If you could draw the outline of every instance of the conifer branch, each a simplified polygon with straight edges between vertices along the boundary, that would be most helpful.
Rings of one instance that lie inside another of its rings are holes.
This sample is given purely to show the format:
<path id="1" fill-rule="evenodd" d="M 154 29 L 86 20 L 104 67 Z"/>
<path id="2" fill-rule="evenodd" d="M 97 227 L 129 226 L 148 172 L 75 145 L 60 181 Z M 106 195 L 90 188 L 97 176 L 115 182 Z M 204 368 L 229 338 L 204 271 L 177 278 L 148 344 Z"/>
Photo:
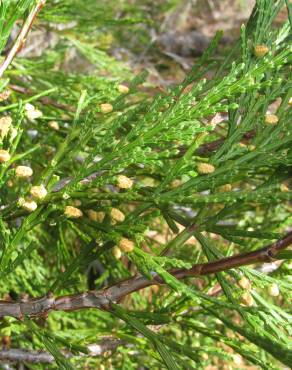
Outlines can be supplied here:
<path id="1" fill-rule="evenodd" d="M 32 27 L 34 21 L 37 15 L 42 8 L 45 4 L 46 0 L 38 0 L 38 1 L 34 7 L 33 7 L 24 23 L 23 24 L 21 29 L 16 39 L 8 53 L 0 66 L 0 78 L 1 78 L 17 54 L 23 47 L 25 43 L 27 35 Z"/>
<path id="2" fill-rule="evenodd" d="M 96 308 L 109 311 L 111 302 L 118 302 L 126 296 L 134 292 L 155 284 L 164 284 L 164 282 L 160 277 L 156 275 L 153 280 L 149 280 L 139 275 L 99 291 L 91 291 L 54 298 L 51 293 L 44 297 L 32 299 L 26 301 L 18 302 L 0 301 L 0 317 L 11 316 L 21 320 L 26 316 L 45 316 L 51 311 L 73 311 L 88 308 Z M 201 264 L 196 264 L 190 269 L 178 269 L 169 271 L 172 275 L 178 279 L 201 276 L 228 270 L 234 268 L 257 263 L 270 262 L 276 259 L 278 253 L 292 244 L 292 232 L 289 232 L 285 237 L 259 250 L 224 258 L 217 261 Z"/>
<path id="3" fill-rule="evenodd" d="M 289 341 L 289 265 L 281 262 L 290 260 L 292 238 L 289 202 L 292 198 L 291 185 L 291 87 L 287 78 L 291 61 L 289 38 L 291 31 L 291 10 L 289 5 L 289 19 L 276 29 L 273 22 L 286 0 L 257 0 L 249 21 L 240 29 L 240 40 L 228 54 L 218 48 L 222 33 L 218 33 L 182 82 L 167 85 L 162 81 L 154 81 L 143 71 L 132 79 L 132 63 L 124 64 L 114 53 L 120 42 L 135 55 L 137 45 L 125 44 L 123 27 L 140 23 L 141 14 L 155 23 L 163 18 L 160 5 L 151 15 L 135 0 L 129 9 L 126 3 L 117 9 L 115 1 L 77 0 L 50 1 L 40 0 L 0 1 L 0 51 L 4 53 L 0 61 L 0 249 L 2 275 L 0 318 L 5 324 L 0 362 L 36 362 L 39 369 L 50 366 L 69 369 L 86 366 L 143 367 L 146 358 L 150 368 L 161 367 L 158 354 L 168 369 L 231 365 L 233 353 L 223 354 L 217 343 L 224 343 L 240 356 L 241 366 L 246 367 L 246 361 L 266 370 L 279 366 L 277 360 L 288 366 L 292 363 Z M 37 15 L 42 27 L 33 34 L 33 52 L 15 62 Z M 115 333 L 117 329 L 120 335 L 100 338 L 96 341 L 97 333 Z M 154 53 L 149 62 L 160 63 L 161 53 Z M 165 87 L 152 97 L 155 82 Z M 196 238 L 201 247 L 193 247 L 191 238 Z M 115 348 L 126 345 L 124 349 L 115 356 Z M 162 325 L 167 325 L 167 332 L 155 330 Z M 111 358 L 98 357 L 108 350 Z M 264 247 L 266 240 L 278 241 Z M 143 27 L 138 34 L 149 32 Z M 174 340 L 168 337 L 178 331 Z M 41 343 L 46 352 L 38 350 Z"/>

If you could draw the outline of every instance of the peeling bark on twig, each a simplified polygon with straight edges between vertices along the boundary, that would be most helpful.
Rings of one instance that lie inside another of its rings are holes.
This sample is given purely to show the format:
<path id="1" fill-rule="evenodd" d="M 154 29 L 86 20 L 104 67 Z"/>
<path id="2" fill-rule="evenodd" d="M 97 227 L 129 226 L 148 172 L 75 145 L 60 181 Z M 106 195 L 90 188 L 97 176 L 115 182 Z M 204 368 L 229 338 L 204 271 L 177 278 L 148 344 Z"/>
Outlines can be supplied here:
<path id="1" fill-rule="evenodd" d="M 118 302 L 126 296 L 134 292 L 155 284 L 164 284 L 164 281 L 158 276 L 151 281 L 141 276 L 136 276 L 99 291 L 91 291 L 54 298 L 51 293 L 44 297 L 32 299 L 24 302 L 18 302 L 0 301 L 0 317 L 6 316 L 10 316 L 21 319 L 25 316 L 43 316 L 47 314 L 51 311 L 71 311 L 89 308 L 95 308 L 103 310 L 109 310 L 111 302 Z M 276 259 L 278 253 L 292 244 L 292 232 L 289 232 L 285 237 L 270 245 L 256 251 L 237 255 L 221 259 L 220 260 L 202 264 L 196 264 L 190 269 L 178 269 L 169 271 L 172 275 L 178 279 L 206 275 L 246 265 L 257 263 L 270 262 Z"/>

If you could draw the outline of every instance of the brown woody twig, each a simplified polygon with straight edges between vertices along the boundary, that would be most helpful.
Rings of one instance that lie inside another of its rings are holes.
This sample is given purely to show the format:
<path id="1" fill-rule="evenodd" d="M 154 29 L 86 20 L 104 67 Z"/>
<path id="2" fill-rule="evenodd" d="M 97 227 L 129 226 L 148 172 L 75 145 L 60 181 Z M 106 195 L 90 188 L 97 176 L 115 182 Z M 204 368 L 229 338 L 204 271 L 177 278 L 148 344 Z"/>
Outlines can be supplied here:
<path id="1" fill-rule="evenodd" d="M 42 351 L 30 351 L 22 349 L 4 349 L 0 350 L 0 361 L 19 362 L 41 363 L 50 363 L 54 361 L 54 358 L 50 353 Z"/>
<path id="2" fill-rule="evenodd" d="M 42 316 L 47 314 L 51 311 L 71 311 L 88 308 L 96 308 L 104 310 L 109 310 L 111 302 L 118 302 L 127 295 L 149 286 L 157 284 L 164 284 L 164 281 L 157 275 L 153 280 L 149 280 L 141 276 L 136 276 L 100 291 L 91 291 L 54 298 L 52 294 L 48 294 L 47 296 L 26 301 L 18 302 L 0 301 L 0 317 L 6 316 L 10 316 L 21 319 L 25 316 Z M 221 259 L 217 261 L 201 264 L 196 264 L 190 269 L 181 269 L 171 270 L 170 273 L 178 279 L 200 276 L 228 270 L 233 268 L 256 263 L 269 262 L 274 260 L 279 252 L 292 244 L 292 232 L 289 232 L 286 236 L 274 243 L 259 250 Z"/>
<path id="3" fill-rule="evenodd" d="M 4 60 L 0 66 L 0 78 L 1 78 L 19 51 L 23 48 L 27 35 L 28 34 L 37 15 L 41 9 L 45 4 L 46 0 L 39 0 L 35 6 L 32 9 L 27 18 L 23 24 L 21 29 L 13 45 L 7 54 Z"/>
<path id="4" fill-rule="evenodd" d="M 52 106 L 56 108 L 68 111 L 74 111 L 74 107 L 70 106 L 71 105 L 64 104 L 57 102 L 52 99 L 48 97 L 41 97 L 37 99 L 42 103 L 42 104 Z M 13 91 L 30 96 L 33 96 L 34 94 L 35 93 L 31 90 L 22 86 L 17 85 L 13 84 L 10 84 L 9 86 Z"/>
<path id="5" fill-rule="evenodd" d="M 16 349 L 12 348 L 10 349 L 0 349 L 0 361 L 18 362 L 41 363 L 51 363 L 55 361 L 54 357 L 49 353 L 45 351 L 36 351 L 24 349 Z M 100 356 L 107 352 L 111 352 L 115 351 L 117 347 L 125 343 L 121 340 L 113 338 L 105 338 L 97 344 L 88 345 L 88 353 L 90 357 Z M 74 356 L 71 352 L 63 352 L 63 354 L 66 358 L 70 358 Z"/>

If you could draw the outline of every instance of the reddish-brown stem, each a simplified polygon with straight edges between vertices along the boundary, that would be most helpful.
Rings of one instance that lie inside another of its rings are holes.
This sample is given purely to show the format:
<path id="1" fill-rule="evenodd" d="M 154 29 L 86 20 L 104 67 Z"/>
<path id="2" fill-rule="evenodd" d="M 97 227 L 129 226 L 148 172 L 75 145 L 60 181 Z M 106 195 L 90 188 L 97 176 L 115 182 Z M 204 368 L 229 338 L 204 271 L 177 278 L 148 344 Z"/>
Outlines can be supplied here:
<path id="1" fill-rule="evenodd" d="M 74 108 L 71 106 L 57 102 L 52 99 L 48 97 L 40 97 L 38 100 L 43 104 L 52 106 L 56 108 L 68 111 L 74 111 Z M 18 85 L 12 84 L 9 85 L 9 86 L 13 91 L 30 96 L 34 95 L 34 92 L 29 89 Z"/>
<path id="2" fill-rule="evenodd" d="M 28 34 L 37 15 L 41 9 L 45 4 L 46 0 L 39 0 L 35 6 L 33 8 L 29 14 L 27 18 L 23 24 L 21 29 L 16 39 L 11 48 L 7 54 L 4 60 L 0 66 L 0 78 L 2 77 L 4 73 L 12 62 L 15 57 L 19 51 L 23 48 L 27 35 Z"/>
<path id="3" fill-rule="evenodd" d="M 194 265 L 191 269 L 187 270 L 183 269 L 179 269 L 171 272 L 178 278 L 182 278 L 190 276 L 205 275 L 227 270 L 238 267 L 256 263 L 269 262 L 273 261 L 276 257 L 279 252 L 284 249 L 292 243 L 292 231 L 285 236 L 285 237 L 274 243 L 270 245 L 259 250 L 243 254 L 241 254 L 221 259 L 217 261 L 210 262 L 205 264 L 200 264 Z"/>
<path id="4" fill-rule="evenodd" d="M 197 149 L 196 154 L 198 155 L 202 155 L 209 154 L 215 151 L 221 147 L 225 140 L 225 138 L 220 138 L 218 139 L 213 141 L 202 145 Z M 254 130 L 252 130 L 247 132 L 243 135 L 243 139 L 248 140 L 254 137 L 256 135 L 255 134 Z M 182 148 L 180 153 L 183 154 L 186 150 L 183 148 Z"/>
<path id="5" fill-rule="evenodd" d="M 18 302 L 0 301 L 0 317 L 7 316 L 11 316 L 21 319 L 25 316 L 42 316 L 47 314 L 51 311 L 70 311 L 88 308 L 96 308 L 104 310 L 108 310 L 111 302 L 118 302 L 124 297 L 134 292 L 149 286 L 157 284 L 164 284 L 163 280 L 157 276 L 153 280 L 149 280 L 141 276 L 136 276 L 100 291 L 92 291 L 54 298 L 51 294 L 47 296 L 26 301 Z M 191 269 L 178 269 L 169 271 L 172 275 L 178 279 L 200 276 L 228 270 L 233 268 L 251 264 L 273 261 L 279 252 L 292 244 L 292 232 L 289 232 L 286 236 L 274 243 L 259 250 L 230 257 L 207 263 L 194 265 Z"/>

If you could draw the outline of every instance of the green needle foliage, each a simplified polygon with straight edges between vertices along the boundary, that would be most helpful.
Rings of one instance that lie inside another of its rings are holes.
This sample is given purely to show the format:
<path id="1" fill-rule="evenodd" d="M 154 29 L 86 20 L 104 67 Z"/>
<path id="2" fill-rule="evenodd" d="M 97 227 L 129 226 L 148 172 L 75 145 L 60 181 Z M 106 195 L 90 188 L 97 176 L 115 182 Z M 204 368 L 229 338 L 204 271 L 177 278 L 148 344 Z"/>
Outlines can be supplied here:
<path id="1" fill-rule="evenodd" d="M 141 30 L 149 21 L 142 2 L 106 1 L 50 0 L 41 9 L 34 22 L 37 28 L 55 35 L 56 41 L 38 56 L 16 56 L 0 80 L 0 294 L 0 335 L 5 348 L 48 351 L 55 360 L 48 363 L 26 362 L 26 369 L 103 369 L 206 369 L 216 367 L 278 369 L 292 365 L 291 333 L 291 250 L 282 251 L 268 266 L 257 262 L 250 267 L 224 268 L 204 276 L 179 279 L 174 270 L 186 271 L 196 265 L 259 249 L 281 239 L 291 228 L 291 170 L 292 166 L 291 101 L 291 5 L 285 0 L 257 0 L 249 21 L 241 27 L 240 39 L 223 59 L 215 53 L 223 33 L 219 32 L 182 82 L 174 86 L 156 88 L 147 81 L 147 70 L 134 75 L 127 64 L 117 60 L 108 52 L 112 44 L 118 42 L 122 31 Z M 46 296 L 62 297 L 113 286 L 134 276 L 156 279 L 156 284 L 141 290 L 129 290 L 118 302 L 114 300 L 104 307 L 89 308 L 84 301 L 83 309 L 70 312 L 39 310 L 35 316 L 15 317 L 2 309 L 4 303 Z M 29 0 L 1 0 L 0 5 L 0 65 L 9 51 L 10 35 L 20 28 L 39 1 Z M 283 7 L 287 7 L 288 19 L 279 29 L 273 26 L 274 19 Z M 90 351 L 92 345 L 101 347 L 105 341 L 118 344 L 106 349 L 104 355 Z M 175 6 L 170 0 L 164 7 Z"/>

